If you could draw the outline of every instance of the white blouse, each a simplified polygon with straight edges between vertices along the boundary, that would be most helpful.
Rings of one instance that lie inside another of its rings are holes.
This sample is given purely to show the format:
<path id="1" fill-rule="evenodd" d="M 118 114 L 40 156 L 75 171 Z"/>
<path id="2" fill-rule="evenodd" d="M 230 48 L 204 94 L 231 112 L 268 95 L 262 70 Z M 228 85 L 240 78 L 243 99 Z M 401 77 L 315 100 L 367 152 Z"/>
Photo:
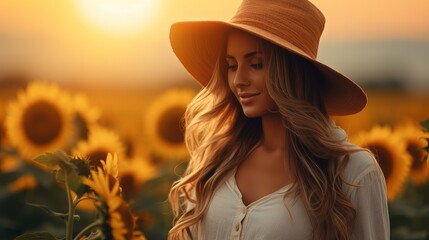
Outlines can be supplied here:
<path id="1" fill-rule="evenodd" d="M 303 240 L 312 240 L 312 226 L 308 215 L 300 198 L 284 197 L 290 186 L 289 184 L 270 194 L 246 206 L 242 203 L 242 196 L 236 184 L 234 172 L 216 191 L 211 201 L 209 208 L 202 221 L 196 226 L 191 229 L 194 240 L 218 240 L 237 239 L 244 240 L 282 240 L 286 239 Z M 355 240 L 382 240 L 390 238 L 389 219 L 387 204 L 385 179 L 377 163 L 367 152 L 362 151 L 352 154 L 344 172 L 345 181 L 359 187 L 344 185 L 343 189 L 355 207 L 357 214 L 351 238 Z"/>

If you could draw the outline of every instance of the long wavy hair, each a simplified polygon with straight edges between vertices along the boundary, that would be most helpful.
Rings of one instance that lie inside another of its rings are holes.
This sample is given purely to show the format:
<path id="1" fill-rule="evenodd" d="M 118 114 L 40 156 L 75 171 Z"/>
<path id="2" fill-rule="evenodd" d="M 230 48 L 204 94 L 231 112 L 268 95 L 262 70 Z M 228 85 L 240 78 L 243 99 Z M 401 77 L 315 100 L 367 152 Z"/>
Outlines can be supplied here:
<path id="1" fill-rule="evenodd" d="M 314 240 L 337 239 L 349 239 L 356 213 L 355 208 L 342 190 L 343 185 L 347 184 L 341 177 L 352 151 L 346 141 L 333 134 L 333 124 L 324 106 L 323 97 L 324 82 L 321 74 L 317 68 L 307 60 L 265 40 L 260 40 L 264 55 L 265 65 L 268 69 L 267 91 L 276 104 L 284 126 L 287 130 L 286 138 L 287 148 L 292 160 L 290 164 L 294 180 L 290 191 L 286 193 L 300 198 L 309 214 L 312 223 Z M 202 89 L 188 106 L 184 117 L 185 129 L 185 141 L 190 154 L 189 166 L 182 178 L 174 183 L 169 195 L 169 200 L 176 218 L 175 223 L 169 233 L 169 239 L 184 239 L 186 235 L 191 238 L 190 230 L 198 224 L 208 208 L 212 197 L 216 189 L 225 179 L 231 171 L 247 158 L 262 136 L 261 118 L 246 118 L 239 103 L 228 87 L 224 54 L 222 54 L 217 62 L 213 76 L 208 85 Z"/>

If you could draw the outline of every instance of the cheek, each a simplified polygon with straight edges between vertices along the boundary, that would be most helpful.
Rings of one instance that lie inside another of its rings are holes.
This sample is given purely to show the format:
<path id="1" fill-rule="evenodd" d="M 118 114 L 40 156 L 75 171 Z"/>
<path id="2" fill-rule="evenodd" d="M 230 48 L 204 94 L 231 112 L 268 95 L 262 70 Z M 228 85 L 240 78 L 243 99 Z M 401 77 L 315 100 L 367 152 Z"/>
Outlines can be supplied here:
<path id="1" fill-rule="evenodd" d="M 260 89 L 265 91 L 266 93 L 267 89 L 267 85 L 266 87 L 267 82 L 267 78 L 265 74 L 263 73 L 259 74 L 255 79 L 254 82 L 256 86 Z"/>
<path id="2" fill-rule="evenodd" d="M 267 96 L 267 101 L 268 109 L 273 110 L 278 110 L 277 104 L 275 103 L 273 99 L 269 96 Z"/>
<path id="3" fill-rule="evenodd" d="M 274 110 L 278 109 L 277 106 L 277 105 L 270 95 L 269 95 L 265 82 L 264 83 L 260 85 L 263 90 L 264 93 L 266 98 L 266 103 L 269 109 Z"/>
<path id="4" fill-rule="evenodd" d="M 277 104 L 269 94 L 267 90 L 268 89 L 265 89 L 266 97 L 266 104 L 269 110 L 270 109 L 272 111 L 278 111 L 279 109 Z"/>

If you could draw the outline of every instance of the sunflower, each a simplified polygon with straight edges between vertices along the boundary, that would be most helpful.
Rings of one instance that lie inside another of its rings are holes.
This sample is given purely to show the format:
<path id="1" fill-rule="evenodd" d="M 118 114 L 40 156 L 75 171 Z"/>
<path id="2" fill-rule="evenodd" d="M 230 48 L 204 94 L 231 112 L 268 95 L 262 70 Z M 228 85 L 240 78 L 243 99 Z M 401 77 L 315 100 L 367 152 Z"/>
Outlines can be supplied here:
<path id="1" fill-rule="evenodd" d="M 2 151 L 2 148 L 8 148 L 10 147 L 10 143 L 7 138 L 6 134 L 4 113 L 4 106 L 2 102 L 0 102 L 0 173 L 9 172 L 15 171 L 16 170 L 21 167 L 23 163 L 21 159 L 19 157 L 9 154 L 5 151 Z"/>
<path id="2" fill-rule="evenodd" d="M 101 166 L 104 173 L 109 179 L 111 185 L 112 185 L 116 184 L 118 177 L 118 157 L 116 154 L 114 155 L 107 153 L 107 157 L 106 160 L 101 160 L 100 162 L 100 166 Z M 85 200 L 81 200 L 77 206 L 79 209 L 87 211 L 92 211 L 96 210 L 94 202 L 90 199 L 83 199 Z M 94 196 L 93 192 L 86 192 L 83 197 L 85 198 Z M 119 186 L 119 193 L 117 194 L 121 194 L 121 189 Z M 77 195 L 75 194 L 74 193 L 73 197 Z M 76 162 L 75 165 L 77 165 Z M 98 180 L 100 179 L 95 179 Z"/>
<path id="3" fill-rule="evenodd" d="M 105 161 L 101 161 L 102 166 L 106 174 L 107 174 L 117 179 L 118 177 L 119 170 L 118 163 L 118 158 L 117 154 L 111 155 L 113 154 L 108 153 L 107 157 Z"/>
<path id="4" fill-rule="evenodd" d="M 120 140 L 119 135 L 113 131 L 107 129 L 99 126 L 95 126 L 90 129 L 89 134 L 87 140 L 79 141 L 75 149 L 72 150 L 72 155 L 83 156 L 89 160 L 91 166 L 99 167 L 101 164 L 100 160 L 105 160 L 109 152 L 117 154 L 119 159 L 123 158 L 125 149 L 124 145 Z"/>
<path id="5" fill-rule="evenodd" d="M 85 200 L 80 200 L 78 205 L 77 206 L 78 209 L 88 211 L 94 211 L 96 210 L 96 206 L 91 198 L 95 197 L 94 196 L 94 193 L 89 191 L 88 187 L 83 185 L 82 185 L 74 191 L 72 193 L 72 198 L 82 198 Z M 90 174 L 90 165 L 88 160 L 84 158 L 77 156 L 73 156 L 70 162 L 76 167 L 76 169 L 78 176 L 84 177 L 88 177 Z"/>
<path id="6" fill-rule="evenodd" d="M 16 146 L 22 155 L 30 159 L 44 152 L 66 148 L 72 137 L 73 132 L 72 117 L 72 107 L 69 94 L 61 90 L 57 85 L 39 82 L 33 82 L 28 85 L 25 91 L 19 93 L 16 101 L 11 103 L 8 107 L 5 122 L 7 136 L 13 146 Z"/>
<path id="7" fill-rule="evenodd" d="M 86 96 L 82 93 L 78 93 L 72 96 L 73 108 L 75 114 L 75 123 L 77 126 L 76 133 L 77 135 L 77 139 L 88 139 L 88 133 L 89 129 L 96 125 L 101 115 L 100 109 L 90 105 Z"/>
<path id="8" fill-rule="evenodd" d="M 106 221 L 104 222 L 102 227 L 107 239 L 122 240 L 131 239 L 135 225 L 135 219 L 128 205 L 120 196 L 120 192 L 119 181 L 110 174 L 117 174 L 118 159 L 117 156 L 112 157 L 109 153 L 108 155 L 110 162 L 102 160 L 102 167 L 98 167 L 97 170 L 91 170 L 91 179 L 83 178 L 83 183 L 90 187 L 99 196 L 100 196 L 103 203 L 100 208 L 105 216 Z"/>
<path id="9" fill-rule="evenodd" d="M 121 198 L 116 196 L 111 198 L 112 199 L 107 200 L 107 204 L 109 216 L 108 222 L 109 224 L 110 230 L 109 232 L 115 240 L 125 240 L 130 239 L 133 235 L 133 230 L 135 226 L 135 219 L 127 203 Z M 109 240 L 110 238 L 107 236 Z"/>
<path id="10" fill-rule="evenodd" d="M 181 121 L 186 109 L 188 103 L 192 100 L 195 95 L 195 91 L 188 89 L 174 89 L 164 93 L 155 99 L 145 114 L 145 132 L 148 138 L 147 141 L 148 145 L 155 154 L 168 159 L 183 159 L 188 157 L 188 153 L 184 141 L 184 132 L 181 126 Z"/>
<path id="11" fill-rule="evenodd" d="M 119 181 L 113 176 L 109 172 L 110 169 L 107 169 L 105 160 L 101 160 L 103 168 L 98 166 L 96 170 L 91 170 L 91 179 L 83 178 L 83 183 L 85 184 L 95 191 L 98 195 L 104 199 L 107 199 L 114 196 L 119 196 L 120 192 Z M 112 158 L 110 153 L 108 153 L 108 158 L 115 160 L 117 165 L 118 158 L 116 157 Z"/>
<path id="12" fill-rule="evenodd" d="M 411 123 L 405 123 L 398 126 L 395 131 L 401 138 L 405 142 L 406 146 L 406 150 L 412 159 L 411 172 L 411 180 L 415 183 L 419 185 L 424 184 L 428 180 L 429 176 L 429 166 L 426 160 L 425 161 L 426 152 L 423 148 L 427 146 L 427 142 L 426 139 L 428 134 L 424 132 L 421 128 Z"/>
<path id="13" fill-rule="evenodd" d="M 124 197 L 125 199 L 129 199 L 137 192 L 144 182 L 154 177 L 157 171 L 156 167 L 147 160 L 143 158 L 134 158 L 127 161 L 122 162 L 119 173 L 120 179 L 120 184 L 122 188 Z"/>
<path id="14" fill-rule="evenodd" d="M 362 147 L 367 148 L 374 154 L 382 170 L 386 180 L 388 201 L 391 201 L 400 194 L 409 174 L 411 165 L 411 158 L 406 149 L 405 142 L 401 140 L 397 134 L 394 134 L 391 128 L 386 126 L 375 126 L 368 132 L 362 132 L 352 139 L 352 142 Z"/>

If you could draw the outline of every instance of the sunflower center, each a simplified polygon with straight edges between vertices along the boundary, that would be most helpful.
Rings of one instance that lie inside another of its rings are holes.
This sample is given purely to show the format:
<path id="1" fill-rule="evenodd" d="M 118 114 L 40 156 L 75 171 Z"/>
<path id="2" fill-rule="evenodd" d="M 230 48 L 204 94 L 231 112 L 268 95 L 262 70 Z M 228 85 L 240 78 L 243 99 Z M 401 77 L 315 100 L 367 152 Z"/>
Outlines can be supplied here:
<path id="1" fill-rule="evenodd" d="M 82 159 L 75 158 L 71 160 L 71 163 L 75 165 L 77 168 L 77 172 L 79 176 L 84 176 L 86 177 L 90 175 L 90 169 L 87 161 Z"/>
<path id="2" fill-rule="evenodd" d="M 182 107 L 175 107 L 171 108 L 167 111 L 160 117 L 160 121 L 158 123 L 158 132 L 161 138 L 163 139 L 167 142 L 173 144 L 179 144 L 183 143 L 184 139 L 183 133 L 182 129 L 180 125 L 180 122 L 184 113 L 185 113 L 185 109 Z"/>
<path id="3" fill-rule="evenodd" d="M 412 169 L 415 170 L 420 169 L 425 163 L 424 159 L 425 155 L 425 151 L 421 148 L 421 146 L 415 143 L 409 143 L 407 146 L 407 152 L 411 155 L 412 159 Z"/>
<path id="4" fill-rule="evenodd" d="M 375 156 L 386 179 L 388 179 L 390 176 L 392 172 L 393 167 L 392 162 L 393 157 L 389 151 L 384 147 L 380 145 L 373 145 L 368 147 L 370 150 Z"/>
<path id="5" fill-rule="evenodd" d="M 129 197 L 133 195 L 135 193 L 136 183 L 135 179 L 133 175 L 128 173 L 129 174 L 125 174 L 121 175 L 120 182 L 120 184 L 122 188 L 122 192 L 124 196 L 128 198 Z"/>
<path id="6" fill-rule="evenodd" d="M 89 158 L 90 166 L 95 168 L 102 167 L 101 160 L 106 160 L 107 158 L 108 153 L 106 150 L 102 149 L 96 149 L 89 153 L 87 156 Z"/>
<path id="7" fill-rule="evenodd" d="M 24 112 L 23 119 L 22 123 L 25 134 L 30 141 L 37 145 L 45 145 L 50 143 L 54 140 L 59 137 L 63 123 L 62 120 L 61 115 L 58 110 L 59 109 L 49 102 L 44 100 L 41 100 L 34 103 L 28 107 L 27 111 Z"/>

